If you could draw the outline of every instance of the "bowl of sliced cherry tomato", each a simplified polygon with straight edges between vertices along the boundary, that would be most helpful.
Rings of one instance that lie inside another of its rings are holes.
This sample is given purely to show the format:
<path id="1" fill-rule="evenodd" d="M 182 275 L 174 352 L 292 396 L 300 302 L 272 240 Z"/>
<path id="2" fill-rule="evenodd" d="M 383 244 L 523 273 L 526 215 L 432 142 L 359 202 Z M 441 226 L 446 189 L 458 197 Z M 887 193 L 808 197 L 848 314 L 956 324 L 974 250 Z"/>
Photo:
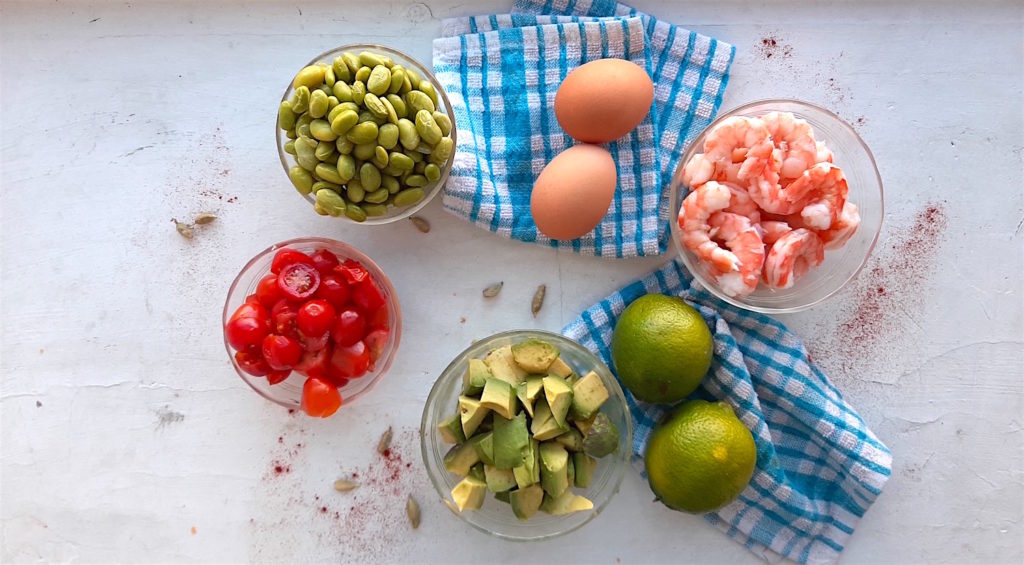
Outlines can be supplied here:
<path id="1" fill-rule="evenodd" d="M 225 346 L 238 375 L 260 395 L 286 408 L 300 408 L 310 416 L 327 417 L 365 393 L 386 373 L 392 362 L 401 337 L 401 313 L 397 296 L 389 280 L 376 263 L 352 246 L 326 238 L 302 238 L 282 242 L 263 251 L 248 262 L 231 285 L 223 313 Z"/>

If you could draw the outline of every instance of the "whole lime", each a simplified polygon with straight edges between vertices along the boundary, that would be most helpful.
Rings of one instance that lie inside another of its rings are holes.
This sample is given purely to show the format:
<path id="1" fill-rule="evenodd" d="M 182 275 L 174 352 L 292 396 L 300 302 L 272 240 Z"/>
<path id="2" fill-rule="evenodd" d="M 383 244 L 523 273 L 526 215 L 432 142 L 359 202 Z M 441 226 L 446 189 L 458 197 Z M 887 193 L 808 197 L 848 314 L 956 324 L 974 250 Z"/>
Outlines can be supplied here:
<path id="1" fill-rule="evenodd" d="M 713 353 L 713 338 L 707 325 L 696 310 L 679 298 L 656 294 L 648 294 L 637 299 L 626 308 L 616 323 L 611 342 L 611 355 L 614 367 L 621 381 L 639 400 L 655 403 L 674 403 L 686 397 L 696 389 L 709 369 Z"/>

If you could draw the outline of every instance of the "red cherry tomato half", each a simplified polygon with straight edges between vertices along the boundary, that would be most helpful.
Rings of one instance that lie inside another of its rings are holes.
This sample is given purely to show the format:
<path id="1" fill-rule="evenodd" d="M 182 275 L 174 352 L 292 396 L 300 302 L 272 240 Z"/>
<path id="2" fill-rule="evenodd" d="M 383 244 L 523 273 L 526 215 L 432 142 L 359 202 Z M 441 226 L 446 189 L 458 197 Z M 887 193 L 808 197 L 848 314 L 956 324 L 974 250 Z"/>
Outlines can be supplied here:
<path id="1" fill-rule="evenodd" d="M 312 265 L 301 263 L 294 263 L 284 267 L 277 277 L 277 285 L 286 298 L 297 301 L 309 298 L 317 291 L 320 283 L 320 274 Z"/>
<path id="2" fill-rule="evenodd" d="M 390 330 L 389 317 L 388 309 L 386 305 L 379 308 L 367 317 L 367 324 L 370 329 L 383 329 Z"/>
<path id="3" fill-rule="evenodd" d="M 319 249 L 310 255 L 312 263 L 318 271 L 325 275 L 332 272 L 334 268 L 339 265 L 339 260 L 335 254 L 325 249 Z"/>
<path id="4" fill-rule="evenodd" d="M 317 298 L 325 300 L 337 309 L 344 307 L 349 301 L 351 296 L 351 292 L 348 284 L 343 277 L 337 274 L 327 274 L 322 276 L 320 285 L 315 295 Z"/>
<path id="5" fill-rule="evenodd" d="M 327 380 L 319 378 L 310 378 L 304 383 L 300 406 L 309 416 L 325 418 L 335 413 L 342 404 L 342 398 L 336 387 Z"/>
<path id="6" fill-rule="evenodd" d="M 268 274 L 259 281 L 255 292 L 255 296 L 260 304 L 267 308 L 271 308 L 283 297 L 282 293 L 277 284 L 277 276 L 273 274 Z"/>
<path id="7" fill-rule="evenodd" d="M 349 284 L 355 284 L 361 282 L 369 277 L 368 271 L 364 268 L 362 264 L 352 259 L 347 259 L 340 265 L 335 268 L 335 272 L 341 274 Z"/>
<path id="8" fill-rule="evenodd" d="M 238 351 L 251 346 L 259 346 L 264 338 L 270 331 L 270 318 L 265 308 L 256 303 L 243 303 L 235 312 L 225 327 L 225 336 L 230 346 Z"/>
<path id="9" fill-rule="evenodd" d="M 299 341 L 302 347 L 305 352 L 314 352 L 322 350 L 330 344 L 330 332 L 327 332 L 319 336 L 313 337 L 307 337 L 301 332 L 299 332 Z"/>
<path id="10" fill-rule="evenodd" d="M 303 353 L 302 348 L 298 341 L 286 336 L 272 334 L 265 337 L 262 344 L 263 357 L 271 368 L 277 370 L 291 369 L 300 359 Z"/>
<path id="11" fill-rule="evenodd" d="M 330 347 L 326 347 L 317 351 L 308 351 L 304 352 L 298 363 L 292 368 L 296 371 L 309 377 L 323 378 L 327 373 L 328 362 L 331 355 L 331 351 Z"/>
<path id="12" fill-rule="evenodd" d="M 249 295 L 245 298 L 244 302 L 247 303 L 259 304 L 259 300 L 257 295 L 255 293 Z"/>
<path id="13" fill-rule="evenodd" d="M 339 313 L 331 333 L 332 339 L 335 344 L 342 346 L 350 346 L 362 339 L 366 332 L 366 322 L 364 317 L 356 310 L 350 308 L 344 310 Z"/>
<path id="14" fill-rule="evenodd" d="M 295 249 L 285 248 L 277 251 L 272 261 L 271 273 L 278 274 L 286 267 L 292 264 L 301 263 L 313 265 L 312 259 L 304 253 Z"/>
<path id="15" fill-rule="evenodd" d="M 284 381 L 291 375 L 292 371 L 290 368 L 285 370 L 273 370 L 268 373 L 267 376 L 268 383 L 271 385 L 277 384 Z"/>
<path id="16" fill-rule="evenodd" d="M 361 312 L 367 313 L 371 313 L 384 306 L 386 301 L 384 296 L 372 279 L 367 279 L 353 287 L 352 297 L 352 301 Z"/>
<path id="17" fill-rule="evenodd" d="M 330 360 L 331 370 L 338 375 L 348 379 L 361 377 L 366 374 L 369 367 L 370 361 L 369 350 L 362 341 L 358 341 L 354 344 L 349 346 L 336 346 Z"/>
<path id="18" fill-rule="evenodd" d="M 330 332 L 334 324 L 335 310 L 333 306 L 325 300 L 318 299 L 306 301 L 299 309 L 297 319 L 298 328 L 303 335 L 310 336 L 319 336 L 324 334 Z"/>
<path id="19" fill-rule="evenodd" d="M 263 320 L 269 319 L 267 315 L 268 313 L 267 309 L 258 303 L 252 302 L 244 302 L 232 315 L 230 319 L 231 320 L 242 318 L 255 318 Z"/>
<path id="20" fill-rule="evenodd" d="M 380 357 L 388 342 L 390 331 L 387 329 L 376 329 L 369 332 L 363 340 L 368 350 L 371 363 L 375 363 Z"/>
<path id="21" fill-rule="evenodd" d="M 241 370 L 253 376 L 266 376 L 271 370 L 261 353 L 258 347 L 253 347 L 235 352 L 235 360 Z"/>
<path id="22" fill-rule="evenodd" d="M 298 315 L 298 306 L 290 302 L 286 299 L 281 299 L 274 306 L 271 311 L 271 328 L 274 333 L 298 339 L 297 317 Z"/>

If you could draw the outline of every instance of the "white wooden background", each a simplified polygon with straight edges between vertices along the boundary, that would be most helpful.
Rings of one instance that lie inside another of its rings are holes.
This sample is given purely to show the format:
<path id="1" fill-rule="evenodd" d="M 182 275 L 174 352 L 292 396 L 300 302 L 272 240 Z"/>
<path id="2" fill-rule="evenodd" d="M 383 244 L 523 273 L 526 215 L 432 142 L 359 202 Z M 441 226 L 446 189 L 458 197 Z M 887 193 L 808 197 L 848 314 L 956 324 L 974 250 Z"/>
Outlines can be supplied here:
<path id="1" fill-rule="evenodd" d="M 2 309 L 2 436 L 2 561 L 439 562 L 757 562 L 755 557 L 698 518 L 671 512 L 656 504 L 641 477 L 632 472 L 605 513 L 574 534 L 543 544 L 510 544 L 471 531 L 436 501 L 421 465 L 415 432 L 432 378 L 472 339 L 515 326 L 558 329 L 585 307 L 664 260 L 602 261 L 501 240 L 444 214 L 439 198 L 424 210 L 434 229 L 424 236 L 406 222 L 370 230 L 311 215 L 281 172 L 271 134 L 277 101 L 292 72 L 314 54 L 345 42 L 376 41 L 403 49 L 428 62 L 441 17 L 508 10 L 507 0 L 480 2 L 2 2 L 0 10 Z M 1022 145 L 1022 9 L 1020 3 L 920 3 L 698 2 L 665 6 L 638 0 L 639 8 L 738 45 L 725 107 L 776 95 L 823 103 L 853 123 L 873 149 L 886 184 L 887 213 L 878 251 L 858 283 L 824 306 L 782 319 L 804 336 L 814 356 L 895 454 L 893 477 L 843 554 L 845 563 L 1019 563 L 1024 559 L 1022 462 Z M 392 372 L 372 394 L 326 422 L 290 415 L 252 394 L 231 370 L 221 342 L 220 312 L 229 281 L 251 255 L 274 242 L 306 234 L 348 240 L 377 259 L 399 289 L 405 318 L 404 340 Z M 397 469 L 397 482 L 365 487 L 348 498 L 333 492 L 330 483 L 345 471 L 377 482 Z M 186 242 L 170 222 L 204 210 L 220 217 Z M 401 468 L 383 465 L 372 447 L 388 425 L 394 426 Z M 415 533 L 406 526 L 402 505 L 407 491 L 423 502 L 423 525 Z M 529 316 L 529 297 L 540 282 L 548 283 L 548 302 L 536 321 Z M 479 290 L 494 280 L 506 281 L 499 299 L 485 304 Z"/>

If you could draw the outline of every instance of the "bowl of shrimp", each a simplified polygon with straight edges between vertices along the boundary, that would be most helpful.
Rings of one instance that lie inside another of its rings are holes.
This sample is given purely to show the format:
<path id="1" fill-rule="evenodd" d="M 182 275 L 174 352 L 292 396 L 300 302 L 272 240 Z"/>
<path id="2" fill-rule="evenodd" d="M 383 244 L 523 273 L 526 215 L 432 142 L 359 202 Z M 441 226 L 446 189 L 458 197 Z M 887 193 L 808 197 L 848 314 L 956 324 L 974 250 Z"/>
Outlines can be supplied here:
<path id="1" fill-rule="evenodd" d="M 854 129 L 831 111 L 806 102 L 780 99 L 753 102 L 723 113 L 691 143 L 674 174 L 670 188 L 671 232 L 684 265 L 700 284 L 722 300 L 742 308 L 770 314 L 802 311 L 835 295 L 860 273 L 876 244 L 884 214 L 883 187 L 873 154 Z"/>

